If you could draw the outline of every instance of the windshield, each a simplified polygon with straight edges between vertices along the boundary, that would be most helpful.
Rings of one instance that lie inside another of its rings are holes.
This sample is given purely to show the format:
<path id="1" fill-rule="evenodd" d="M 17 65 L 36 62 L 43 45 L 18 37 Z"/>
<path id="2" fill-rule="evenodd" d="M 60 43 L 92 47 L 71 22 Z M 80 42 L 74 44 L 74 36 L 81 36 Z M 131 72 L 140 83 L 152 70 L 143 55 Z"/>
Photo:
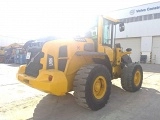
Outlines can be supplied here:
<path id="1" fill-rule="evenodd" d="M 111 44 L 111 34 L 112 22 L 106 19 L 104 19 L 103 28 L 103 43 L 104 45 Z"/>
<path id="2" fill-rule="evenodd" d="M 110 45 L 111 43 L 111 32 L 113 23 L 110 21 L 106 19 L 105 20 L 104 18 L 103 23 L 102 30 L 103 28 L 102 34 L 103 38 L 102 36 L 102 44 L 105 45 Z M 96 40 L 98 36 L 98 20 L 97 18 L 94 22 L 94 23 L 91 28 L 87 31 L 89 32 L 86 32 L 85 37 L 89 37 L 93 39 L 94 40 Z"/>

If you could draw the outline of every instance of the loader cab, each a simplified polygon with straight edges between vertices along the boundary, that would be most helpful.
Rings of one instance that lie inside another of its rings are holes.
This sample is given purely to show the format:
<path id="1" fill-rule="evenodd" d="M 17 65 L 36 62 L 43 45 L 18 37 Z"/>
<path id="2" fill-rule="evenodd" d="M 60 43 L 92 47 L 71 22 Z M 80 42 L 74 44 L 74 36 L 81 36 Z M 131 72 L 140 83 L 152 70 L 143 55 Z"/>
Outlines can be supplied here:
<path id="1" fill-rule="evenodd" d="M 102 33 L 102 45 L 107 46 L 114 48 L 115 40 L 116 28 L 118 24 L 119 26 L 119 30 L 120 32 L 124 31 L 125 27 L 124 28 L 124 23 L 121 23 L 117 20 L 116 20 L 109 18 L 103 18 Z"/>
<path id="2" fill-rule="evenodd" d="M 119 22 L 119 21 L 108 17 L 100 16 L 99 16 L 97 20 L 97 26 L 96 24 L 93 28 L 92 26 L 91 32 L 92 38 L 95 43 L 96 48 L 98 52 L 101 52 L 100 48 L 98 47 L 103 46 L 107 46 L 111 48 L 114 48 L 115 46 L 115 37 L 117 25 L 119 25 L 119 30 L 120 32 L 124 31 L 125 28 L 124 23 Z"/>

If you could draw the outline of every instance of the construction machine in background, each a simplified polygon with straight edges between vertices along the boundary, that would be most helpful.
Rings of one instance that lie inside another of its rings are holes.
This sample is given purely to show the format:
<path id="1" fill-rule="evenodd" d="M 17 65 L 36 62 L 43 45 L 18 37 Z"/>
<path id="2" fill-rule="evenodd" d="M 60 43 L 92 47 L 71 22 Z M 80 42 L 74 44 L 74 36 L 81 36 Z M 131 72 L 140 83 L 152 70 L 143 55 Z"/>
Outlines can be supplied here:
<path id="1" fill-rule="evenodd" d="M 0 63 L 3 63 L 4 61 L 4 56 L 5 52 L 4 49 L 6 48 L 1 46 L 0 49 Z"/>
<path id="2" fill-rule="evenodd" d="M 17 49 L 20 48 L 22 48 L 23 45 L 17 43 L 13 43 L 5 47 L 4 51 L 4 55 L 5 59 L 4 62 L 7 63 L 14 63 L 14 61 Z"/>
<path id="3" fill-rule="evenodd" d="M 119 29 L 121 32 L 124 31 L 124 24 L 116 20 L 103 16 L 99 16 L 96 24 L 93 26 L 91 31 L 87 33 L 85 37 L 77 37 L 73 39 L 59 39 L 51 40 L 46 42 L 34 44 L 35 45 L 29 48 L 26 56 L 27 64 L 20 66 L 17 75 L 18 80 L 27 85 L 37 89 L 54 95 L 61 96 L 71 91 L 74 91 L 74 96 L 76 101 L 79 105 L 91 110 L 98 110 L 105 106 L 109 98 L 111 91 L 111 80 L 114 79 L 121 78 L 121 84 L 123 89 L 130 92 L 134 92 L 140 89 L 142 84 L 143 78 L 143 72 L 142 68 L 139 63 L 133 63 L 129 55 L 131 52 L 130 48 L 126 49 L 126 51 L 122 51 L 120 44 L 115 44 L 115 29 L 119 24 Z"/>

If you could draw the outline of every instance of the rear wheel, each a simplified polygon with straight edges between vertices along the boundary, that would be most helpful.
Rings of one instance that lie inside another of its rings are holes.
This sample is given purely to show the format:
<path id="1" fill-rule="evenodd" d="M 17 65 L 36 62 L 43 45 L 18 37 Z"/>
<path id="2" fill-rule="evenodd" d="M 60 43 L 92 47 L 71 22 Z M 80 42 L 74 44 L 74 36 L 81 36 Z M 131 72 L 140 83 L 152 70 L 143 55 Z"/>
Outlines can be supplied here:
<path id="1" fill-rule="evenodd" d="M 82 106 L 89 109 L 94 110 L 98 110 L 105 106 L 106 103 L 109 98 L 111 90 L 111 76 L 109 71 L 104 65 L 96 64 L 91 64 L 93 65 L 88 65 L 81 68 L 77 73 L 75 77 L 74 86 L 74 96 L 77 103 Z"/>
<path id="2" fill-rule="evenodd" d="M 121 84 L 123 89 L 130 92 L 134 92 L 140 89 L 142 85 L 143 79 L 143 71 L 141 66 L 139 65 L 141 64 L 135 63 L 131 63 L 127 65 L 123 68 L 121 78 Z"/>

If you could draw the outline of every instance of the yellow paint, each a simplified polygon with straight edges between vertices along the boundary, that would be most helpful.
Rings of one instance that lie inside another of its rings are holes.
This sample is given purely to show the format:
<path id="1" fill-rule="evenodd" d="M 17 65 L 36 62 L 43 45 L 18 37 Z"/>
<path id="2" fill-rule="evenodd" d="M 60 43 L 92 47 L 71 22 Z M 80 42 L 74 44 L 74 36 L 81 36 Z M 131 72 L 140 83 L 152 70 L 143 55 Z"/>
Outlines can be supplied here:
<path id="1" fill-rule="evenodd" d="M 138 69 L 135 73 L 134 78 L 134 82 L 135 86 L 138 86 L 140 84 L 141 80 L 141 74 L 139 70 Z"/>
<path id="2" fill-rule="evenodd" d="M 98 76 L 94 81 L 93 85 L 93 89 L 92 89 L 94 97 L 97 99 L 102 99 L 104 96 L 107 90 L 107 86 L 106 79 L 102 76 Z"/>
<path id="3" fill-rule="evenodd" d="M 24 74 L 25 73 L 26 65 L 21 65 L 19 68 L 18 73 L 20 74 Z"/>
<path id="4" fill-rule="evenodd" d="M 107 46 L 104 46 L 104 51 L 108 56 L 111 62 L 113 61 L 113 53 L 114 53 L 113 49 Z"/>
<path id="5" fill-rule="evenodd" d="M 103 28 L 103 17 L 101 16 L 99 16 L 98 21 L 98 52 L 104 52 L 104 50 L 102 46 L 102 36 L 103 30 L 102 32 Z"/>
<path id="6" fill-rule="evenodd" d="M 121 77 L 121 66 L 119 65 L 114 65 L 116 66 L 112 66 L 112 71 L 114 80 L 115 79 Z"/>
<path id="7" fill-rule="evenodd" d="M 27 75 L 18 73 L 17 76 L 17 77 L 19 80 L 20 81 L 27 85 L 40 90 L 46 92 L 51 93 L 58 96 L 65 95 L 65 94 L 67 91 L 67 80 L 65 74 L 63 72 L 56 70 L 41 70 L 38 77 L 36 78 L 28 76 Z M 52 82 L 48 80 L 49 75 L 53 76 Z M 21 72 L 21 69 L 20 70 Z M 29 82 L 26 82 L 27 81 Z"/>

